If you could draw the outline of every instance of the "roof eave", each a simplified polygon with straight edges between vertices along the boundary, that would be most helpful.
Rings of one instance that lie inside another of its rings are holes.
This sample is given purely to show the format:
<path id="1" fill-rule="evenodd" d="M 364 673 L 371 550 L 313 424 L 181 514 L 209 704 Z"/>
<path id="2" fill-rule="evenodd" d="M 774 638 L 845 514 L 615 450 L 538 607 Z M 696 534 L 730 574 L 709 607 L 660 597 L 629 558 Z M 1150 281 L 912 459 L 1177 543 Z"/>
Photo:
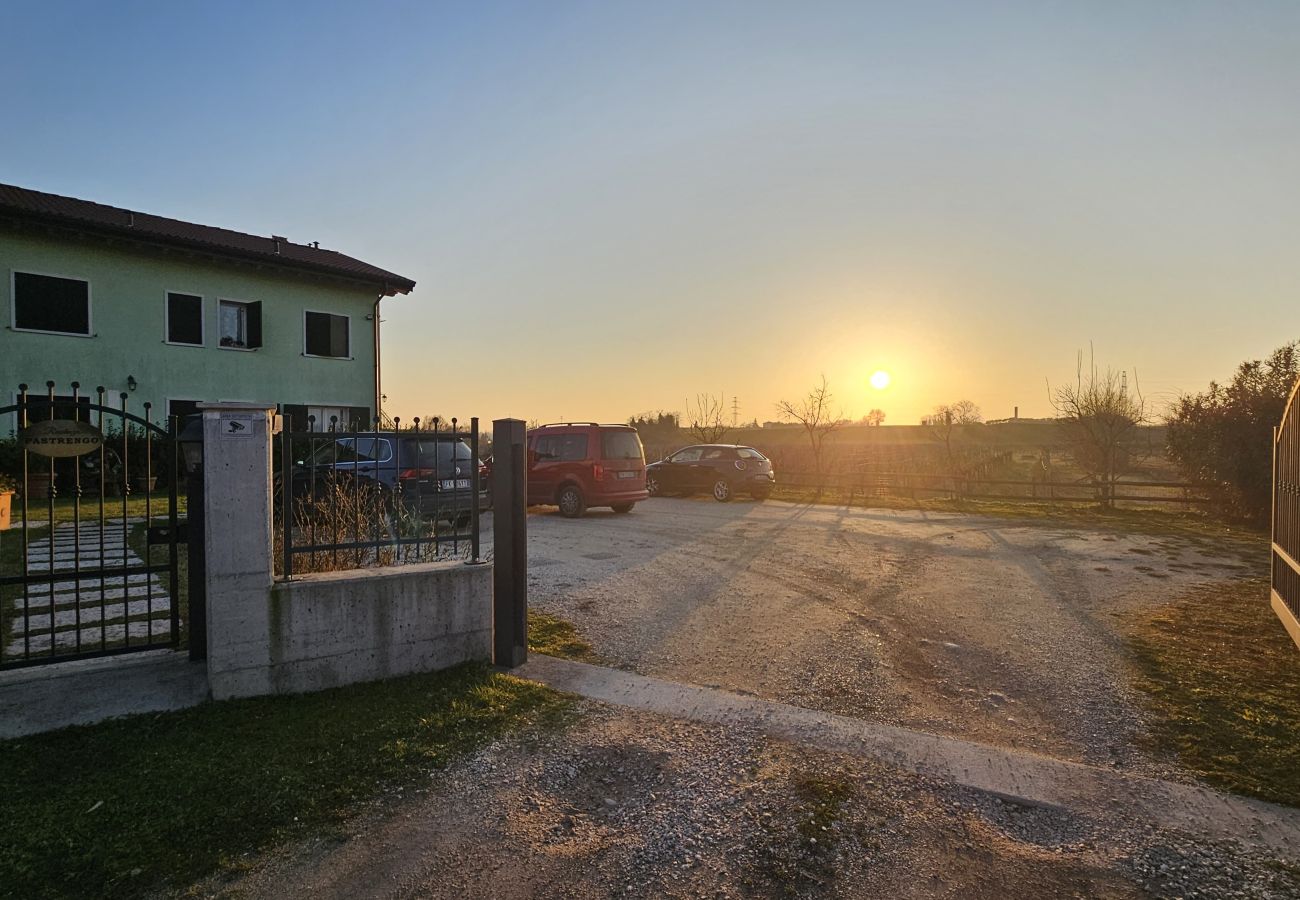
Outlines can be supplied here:
<path id="1" fill-rule="evenodd" d="M 415 288 L 415 281 L 390 273 L 396 280 L 368 276 L 362 273 L 323 264 L 311 264 L 274 255 L 218 246 L 208 242 L 155 234 L 131 227 L 86 221 L 70 217 L 11 208 L 0 210 L 0 216 L 58 227 L 74 232 L 95 236 L 120 237 L 139 243 L 163 247 L 181 247 L 204 253 L 214 257 L 249 261 L 298 272 L 329 276 L 369 285 L 380 285 L 386 297 L 409 293 Z"/>

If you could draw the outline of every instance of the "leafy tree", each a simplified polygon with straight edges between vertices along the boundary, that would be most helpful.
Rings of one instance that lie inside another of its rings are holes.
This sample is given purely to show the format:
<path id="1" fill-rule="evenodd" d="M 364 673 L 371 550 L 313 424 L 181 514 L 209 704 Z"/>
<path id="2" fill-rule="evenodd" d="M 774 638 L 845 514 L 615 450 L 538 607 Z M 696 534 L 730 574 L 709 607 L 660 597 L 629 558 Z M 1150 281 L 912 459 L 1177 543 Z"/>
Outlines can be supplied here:
<path id="1" fill-rule="evenodd" d="M 1266 522 L 1271 508 L 1273 428 L 1280 424 L 1290 392 L 1300 373 L 1300 343 L 1292 341 L 1278 348 L 1267 359 L 1242 362 L 1227 386 L 1212 382 L 1206 392 L 1181 397 L 1167 417 L 1167 444 L 1170 455 L 1177 463 L 1185 478 L 1209 488 L 1226 512 L 1260 523 Z"/>
<path id="2" fill-rule="evenodd" d="M 1101 372 L 1093 362 L 1085 372 L 1080 354 L 1076 384 L 1061 386 L 1049 394 L 1065 439 L 1075 462 L 1085 473 L 1097 492 L 1097 497 L 1104 507 L 1113 507 L 1116 482 L 1132 467 L 1133 459 L 1129 448 L 1139 428 L 1147 419 L 1146 403 L 1138 390 L 1129 391 L 1126 373 L 1111 369 Z"/>
<path id="3" fill-rule="evenodd" d="M 861 418 L 862 423 L 871 426 L 878 427 L 882 425 L 886 417 L 885 412 L 878 408 L 874 408 Z"/>
<path id="4" fill-rule="evenodd" d="M 779 413 L 803 427 L 810 441 L 817 475 L 823 471 L 823 448 L 825 439 L 843 424 L 842 414 L 830 412 L 832 397 L 824 373 L 819 385 L 814 386 L 803 399 L 796 402 L 781 400 L 776 406 Z"/>

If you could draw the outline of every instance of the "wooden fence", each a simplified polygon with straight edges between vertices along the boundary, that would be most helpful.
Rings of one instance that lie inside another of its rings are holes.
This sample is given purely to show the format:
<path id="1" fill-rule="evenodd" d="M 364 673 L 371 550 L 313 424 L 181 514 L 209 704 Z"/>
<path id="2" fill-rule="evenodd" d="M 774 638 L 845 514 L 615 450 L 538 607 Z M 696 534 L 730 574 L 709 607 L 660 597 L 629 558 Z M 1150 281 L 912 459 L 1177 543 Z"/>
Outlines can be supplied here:
<path id="1" fill-rule="evenodd" d="M 856 498 L 909 497 L 914 500 L 927 499 L 990 499 L 1032 502 L 1100 502 L 1104 487 L 1087 482 L 1060 482 L 982 478 L 936 474 L 885 472 L 838 473 L 800 473 L 778 472 L 778 488 L 842 493 L 849 502 Z M 1167 503 L 1185 505 L 1206 504 L 1211 502 L 1199 486 L 1186 483 L 1126 480 L 1115 483 L 1111 500 L 1135 503 Z"/>

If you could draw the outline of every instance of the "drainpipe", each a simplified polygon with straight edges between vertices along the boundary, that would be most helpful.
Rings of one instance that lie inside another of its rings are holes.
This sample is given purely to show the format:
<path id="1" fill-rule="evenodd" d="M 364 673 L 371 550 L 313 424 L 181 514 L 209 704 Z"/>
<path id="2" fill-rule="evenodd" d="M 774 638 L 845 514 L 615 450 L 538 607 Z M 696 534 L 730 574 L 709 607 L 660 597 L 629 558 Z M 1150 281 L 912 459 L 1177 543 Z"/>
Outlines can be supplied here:
<path id="1" fill-rule="evenodd" d="M 376 417 L 382 417 L 381 400 L 382 396 L 381 385 L 381 364 L 380 355 L 381 351 L 380 332 L 380 312 L 379 307 L 381 302 L 387 294 L 385 283 L 385 291 L 380 293 L 374 302 L 372 316 L 373 328 L 374 362 L 374 413 Z"/>

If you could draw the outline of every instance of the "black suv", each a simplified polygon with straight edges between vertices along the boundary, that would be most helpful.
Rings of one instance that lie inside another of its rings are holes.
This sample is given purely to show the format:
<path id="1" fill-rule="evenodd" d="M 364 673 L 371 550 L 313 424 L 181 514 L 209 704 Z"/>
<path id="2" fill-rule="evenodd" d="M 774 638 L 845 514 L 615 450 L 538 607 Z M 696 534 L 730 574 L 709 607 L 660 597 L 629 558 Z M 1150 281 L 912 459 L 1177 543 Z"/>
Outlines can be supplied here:
<path id="1" fill-rule="evenodd" d="M 310 459 L 294 459 L 293 476 L 294 496 L 305 496 L 341 479 L 356 479 L 362 485 L 373 485 L 391 497 L 400 497 L 405 508 L 429 518 L 449 520 L 467 520 L 472 506 L 474 467 L 478 467 L 480 476 L 479 507 L 483 509 L 490 507 L 486 466 L 473 458 L 471 448 L 465 440 L 446 434 L 377 432 L 315 441 Z"/>
<path id="2" fill-rule="evenodd" d="M 708 489 L 719 502 L 729 501 L 738 492 L 747 492 L 757 500 L 765 500 L 775 487 L 775 476 L 771 462 L 752 447 L 733 445 L 710 444 L 686 447 L 646 467 L 647 489 L 651 496 L 673 493 L 689 494 Z"/>

